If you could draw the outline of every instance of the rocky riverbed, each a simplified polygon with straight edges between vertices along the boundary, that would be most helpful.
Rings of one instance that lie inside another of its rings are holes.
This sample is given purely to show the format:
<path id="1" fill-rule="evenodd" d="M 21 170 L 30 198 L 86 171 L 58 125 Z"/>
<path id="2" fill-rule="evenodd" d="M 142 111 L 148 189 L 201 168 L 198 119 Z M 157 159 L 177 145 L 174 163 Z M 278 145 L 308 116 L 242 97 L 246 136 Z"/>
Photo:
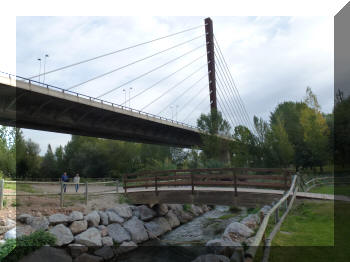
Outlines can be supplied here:
<path id="1" fill-rule="evenodd" d="M 145 205 L 137 206 L 120 204 L 108 209 L 98 210 L 85 214 L 76 210 L 67 215 L 59 213 L 51 215 L 47 217 L 43 216 L 37 217 L 27 214 L 22 214 L 17 217 L 17 226 L 6 232 L 5 239 L 28 234 L 38 230 L 48 231 L 56 237 L 56 247 L 43 247 L 20 261 L 111 261 L 197 261 L 238 261 L 243 245 L 249 245 L 254 234 L 254 230 L 259 226 L 260 220 L 257 214 L 248 215 L 245 209 L 239 211 L 219 206 L 212 208 L 206 205 L 199 205 L 161 204 L 150 207 Z M 270 207 L 264 207 L 260 212 L 266 212 Z M 230 260 L 222 260 L 224 256 Z M 215 258 L 220 260 L 211 260 Z"/>

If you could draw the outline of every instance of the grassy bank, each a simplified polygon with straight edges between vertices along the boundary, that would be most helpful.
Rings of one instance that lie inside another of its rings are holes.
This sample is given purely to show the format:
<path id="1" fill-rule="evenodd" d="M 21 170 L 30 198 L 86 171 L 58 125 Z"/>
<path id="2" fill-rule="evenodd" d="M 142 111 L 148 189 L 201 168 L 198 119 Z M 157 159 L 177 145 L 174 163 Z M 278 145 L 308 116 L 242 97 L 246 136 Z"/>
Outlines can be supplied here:
<path id="1" fill-rule="evenodd" d="M 350 196 L 350 185 L 321 185 L 323 186 L 318 186 L 311 189 L 310 192 L 316 193 L 329 194 L 334 194 L 339 195 Z"/>
<path id="2" fill-rule="evenodd" d="M 343 202 L 321 201 L 304 201 L 296 203 L 284 222 L 280 231 L 273 240 L 269 261 L 274 262 L 284 261 L 288 262 L 301 261 L 315 262 L 326 261 L 349 261 L 350 251 L 348 248 L 349 242 L 350 229 L 349 225 L 350 209 L 350 203 Z M 261 261 L 262 253 L 262 248 L 260 248 L 254 261 Z"/>

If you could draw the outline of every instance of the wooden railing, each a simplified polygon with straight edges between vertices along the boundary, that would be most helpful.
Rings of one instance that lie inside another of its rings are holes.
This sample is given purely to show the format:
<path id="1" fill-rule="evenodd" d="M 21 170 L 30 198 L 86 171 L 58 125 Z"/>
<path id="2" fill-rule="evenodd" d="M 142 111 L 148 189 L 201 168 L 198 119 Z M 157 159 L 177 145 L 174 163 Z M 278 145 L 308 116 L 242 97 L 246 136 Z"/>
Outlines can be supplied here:
<path id="1" fill-rule="evenodd" d="M 125 174 L 123 177 L 123 182 L 124 192 L 127 193 L 128 189 L 137 188 L 148 188 L 153 189 L 157 195 L 160 187 L 167 187 L 190 186 L 193 194 L 196 186 L 205 187 L 232 187 L 235 189 L 235 193 L 237 196 L 237 187 L 252 187 L 265 188 L 282 189 L 287 190 L 291 182 L 291 175 L 293 171 L 288 169 L 264 168 L 203 168 L 199 169 L 186 169 L 166 170 L 148 171 L 130 174 Z"/>

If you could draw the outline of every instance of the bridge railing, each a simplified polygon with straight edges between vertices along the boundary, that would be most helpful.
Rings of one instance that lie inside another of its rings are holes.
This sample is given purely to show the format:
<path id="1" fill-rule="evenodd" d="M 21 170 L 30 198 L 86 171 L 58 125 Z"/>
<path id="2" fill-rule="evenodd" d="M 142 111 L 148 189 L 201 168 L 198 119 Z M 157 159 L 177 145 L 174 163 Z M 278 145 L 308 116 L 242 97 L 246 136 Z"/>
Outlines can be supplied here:
<path id="1" fill-rule="evenodd" d="M 245 187 L 282 189 L 286 190 L 290 186 L 292 170 L 285 169 L 267 168 L 203 168 L 199 169 L 181 169 L 167 170 L 147 171 L 130 174 L 125 174 L 123 177 L 123 182 L 124 192 L 127 193 L 128 189 L 143 188 L 154 190 L 157 195 L 160 188 L 163 187 L 169 187 L 190 186 L 193 194 L 195 187 L 233 187 L 236 195 L 238 195 L 237 187 Z"/>

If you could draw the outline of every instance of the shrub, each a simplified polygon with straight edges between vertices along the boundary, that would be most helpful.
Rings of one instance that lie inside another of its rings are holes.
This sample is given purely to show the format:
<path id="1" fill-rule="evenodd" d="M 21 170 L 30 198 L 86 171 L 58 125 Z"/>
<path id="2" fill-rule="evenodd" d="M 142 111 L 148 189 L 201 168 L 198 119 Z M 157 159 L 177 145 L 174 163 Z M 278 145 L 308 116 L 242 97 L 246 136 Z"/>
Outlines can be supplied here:
<path id="1" fill-rule="evenodd" d="M 49 246 L 55 245 L 56 239 L 51 233 L 40 230 L 33 233 L 27 236 L 23 236 L 19 237 L 15 240 L 16 239 L 7 240 L 5 244 L 0 248 L 0 261 L 12 262 L 19 261 L 23 257 L 29 254 L 45 245 L 51 245 Z"/>

